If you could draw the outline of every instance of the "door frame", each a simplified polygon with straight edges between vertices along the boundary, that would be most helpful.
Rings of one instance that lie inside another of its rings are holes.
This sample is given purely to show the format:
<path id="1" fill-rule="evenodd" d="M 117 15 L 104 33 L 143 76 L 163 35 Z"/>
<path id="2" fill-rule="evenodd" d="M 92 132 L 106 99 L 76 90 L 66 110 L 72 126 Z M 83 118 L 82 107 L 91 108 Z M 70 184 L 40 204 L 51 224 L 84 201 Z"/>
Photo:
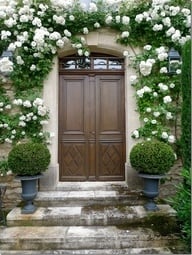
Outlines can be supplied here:
<path id="1" fill-rule="evenodd" d="M 45 104 L 50 110 L 50 118 L 48 124 L 44 127 L 44 131 L 47 131 L 51 133 L 49 148 L 51 155 L 51 162 L 48 170 L 44 173 L 44 177 L 40 181 L 40 190 L 55 190 L 60 183 L 59 182 L 58 146 L 58 89 L 59 58 L 69 55 L 74 54 L 74 50 L 70 45 L 66 45 L 65 48 L 59 50 L 58 54 L 53 60 L 52 69 L 44 82 L 43 97 Z M 125 55 L 125 108 L 126 140 L 126 152 L 125 175 L 125 181 L 129 187 L 138 188 L 140 182 L 136 172 L 130 165 L 129 158 L 129 154 L 132 147 L 135 143 L 135 140 L 131 136 L 132 132 L 140 126 L 139 116 L 135 109 L 136 109 L 135 90 L 131 85 L 130 78 L 128 78 L 132 75 L 136 75 L 135 70 L 131 67 L 131 63 L 128 57 Z M 115 31 L 110 30 L 106 29 L 101 29 L 93 32 L 86 35 L 86 41 L 91 50 L 98 52 L 103 52 L 116 55 L 117 56 L 123 56 L 123 52 L 126 50 L 133 56 L 141 50 L 139 49 L 130 47 L 117 44 L 115 39 L 117 35 Z"/>

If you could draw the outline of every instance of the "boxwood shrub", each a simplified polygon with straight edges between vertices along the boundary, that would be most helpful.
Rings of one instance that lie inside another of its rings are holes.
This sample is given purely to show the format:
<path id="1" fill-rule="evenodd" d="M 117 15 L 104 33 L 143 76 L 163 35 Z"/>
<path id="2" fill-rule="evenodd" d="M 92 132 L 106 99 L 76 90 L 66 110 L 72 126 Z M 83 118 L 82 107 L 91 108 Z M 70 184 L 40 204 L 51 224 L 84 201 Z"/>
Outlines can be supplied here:
<path id="1" fill-rule="evenodd" d="M 42 172 L 46 170 L 50 162 L 50 153 L 46 145 L 39 143 L 27 142 L 29 143 L 23 143 L 15 145 L 9 153 L 8 156 L 8 165 L 14 174 L 23 176 L 26 175 L 30 175 L 28 176 L 40 174 Z"/>
<path id="2" fill-rule="evenodd" d="M 173 150 L 171 146 L 163 142 L 154 140 L 152 141 L 146 141 L 138 143 L 134 146 L 133 147 L 130 153 L 130 162 L 133 168 L 142 173 L 155 174 L 163 174 L 169 171 L 170 169 L 173 165 L 175 161 L 175 155 Z"/>

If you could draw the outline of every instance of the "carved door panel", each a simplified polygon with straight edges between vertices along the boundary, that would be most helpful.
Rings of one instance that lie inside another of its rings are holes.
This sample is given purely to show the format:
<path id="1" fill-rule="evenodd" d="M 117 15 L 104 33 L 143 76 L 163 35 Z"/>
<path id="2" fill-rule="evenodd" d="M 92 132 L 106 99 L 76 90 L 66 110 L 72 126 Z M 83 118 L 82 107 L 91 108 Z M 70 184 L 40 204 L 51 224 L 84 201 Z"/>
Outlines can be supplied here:
<path id="1" fill-rule="evenodd" d="M 70 75 L 68 76 L 60 75 L 59 102 L 59 155 L 60 181 L 101 181 L 124 180 L 125 148 L 124 93 L 124 87 L 123 76 L 119 75 L 89 75 Z"/>

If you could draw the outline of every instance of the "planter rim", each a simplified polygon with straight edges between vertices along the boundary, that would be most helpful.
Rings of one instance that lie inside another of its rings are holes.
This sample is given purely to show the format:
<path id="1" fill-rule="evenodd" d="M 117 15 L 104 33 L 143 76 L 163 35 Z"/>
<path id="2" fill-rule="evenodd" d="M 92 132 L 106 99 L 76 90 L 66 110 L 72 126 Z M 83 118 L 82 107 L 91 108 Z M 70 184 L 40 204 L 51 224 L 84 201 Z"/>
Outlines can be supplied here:
<path id="1" fill-rule="evenodd" d="M 38 179 L 43 177 L 43 174 L 39 174 L 37 175 L 30 175 L 32 176 L 26 175 L 23 176 L 19 175 L 15 176 L 15 179 L 20 180 L 29 180 Z"/>
<path id="2" fill-rule="evenodd" d="M 151 174 L 143 173 L 139 173 L 138 175 L 143 178 L 152 179 L 160 179 L 165 177 L 167 175 L 163 174 Z"/>

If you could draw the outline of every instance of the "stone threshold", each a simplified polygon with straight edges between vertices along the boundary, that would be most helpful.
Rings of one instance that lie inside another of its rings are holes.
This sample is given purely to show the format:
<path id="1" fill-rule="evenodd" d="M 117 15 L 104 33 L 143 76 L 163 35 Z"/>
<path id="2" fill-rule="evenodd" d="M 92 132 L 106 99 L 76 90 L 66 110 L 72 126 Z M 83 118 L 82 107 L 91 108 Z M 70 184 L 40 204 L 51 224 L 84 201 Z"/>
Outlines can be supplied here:
<path id="1" fill-rule="evenodd" d="M 97 204 L 105 204 L 112 205 L 116 204 L 139 205 L 143 204 L 144 199 L 141 193 L 137 191 L 131 191 L 119 185 L 116 189 L 112 186 L 110 190 L 104 190 L 97 188 L 89 190 L 68 190 L 62 191 L 64 190 L 54 191 L 39 191 L 36 198 L 35 197 L 35 202 L 38 206 L 42 207 L 49 206 L 81 206 Z"/>
<path id="2" fill-rule="evenodd" d="M 126 182 L 124 181 L 115 181 L 113 182 L 58 182 L 58 183 L 55 190 L 60 191 L 83 191 L 93 190 L 91 191 L 98 190 L 112 190 L 122 188 L 128 189 L 128 186 Z"/>

